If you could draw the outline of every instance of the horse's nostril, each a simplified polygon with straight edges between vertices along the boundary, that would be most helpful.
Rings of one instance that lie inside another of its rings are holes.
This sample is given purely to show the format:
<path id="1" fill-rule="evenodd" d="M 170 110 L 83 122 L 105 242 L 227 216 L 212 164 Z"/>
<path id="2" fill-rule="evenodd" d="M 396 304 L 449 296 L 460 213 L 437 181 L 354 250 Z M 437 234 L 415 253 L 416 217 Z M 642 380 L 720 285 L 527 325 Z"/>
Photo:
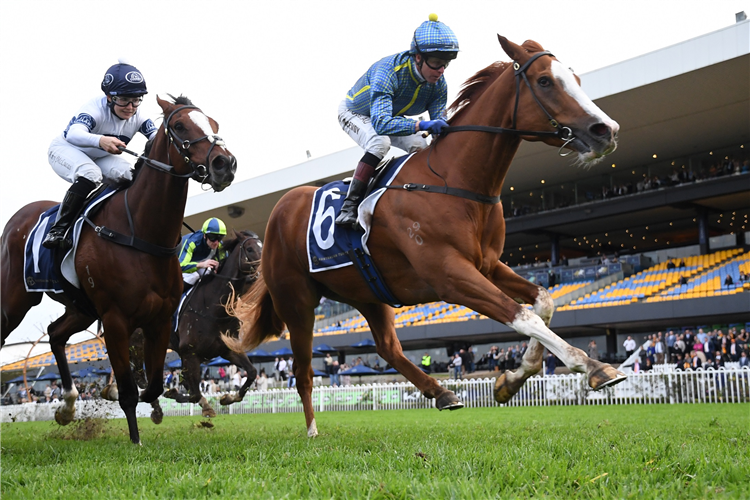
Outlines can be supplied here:
<path id="1" fill-rule="evenodd" d="M 228 164 L 224 156 L 218 156 L 212 160 L 212 165 L 215 170 L 222 170 L 226 168 Z"/>
<path id="2" fill-rule="evenodd" d="M 595 136 L 600 137 L 611 136 L 611 131 L 610 127 L 603 123 L 596 123 L 589 128 L 589 131 Z"/>

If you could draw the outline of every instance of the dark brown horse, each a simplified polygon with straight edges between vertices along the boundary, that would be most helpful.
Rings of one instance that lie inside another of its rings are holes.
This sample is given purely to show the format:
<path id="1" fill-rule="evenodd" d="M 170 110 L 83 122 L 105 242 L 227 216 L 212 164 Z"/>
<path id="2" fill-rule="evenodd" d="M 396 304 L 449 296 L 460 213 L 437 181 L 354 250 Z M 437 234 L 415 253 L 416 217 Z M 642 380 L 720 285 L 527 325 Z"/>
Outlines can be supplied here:
<path id="1" fill-rule="evenodd" d="M 238 393 L 224 395 L 219 403 L 226 405 L 241 401 L 256 378 L 257 371 L 246 354 L 231 351 L 221 339 L 221 333 L 229 333 L 236 336 L 239 330 L 239 320 L 228 314 L 225 306 L 232 293 L 245 294 L 257 279 L 261 255 L 262 243 L 256 234 L 250 231 L 234 232 L 234 238 L 224 240 L 224 247 L 229 253 L 216 273 L 205 274 L 186 298 L 181 310 L 177 330 L 172 336 L 170 347 L 180 354 L 183 379 L 189 391 L 189 395 L 181 394 L 176 388 L 168 391 L 163 395 L 179 402 L 199 403 L 204 417 L 213 417 L 216 413 L 200 392 L 200 363 L 221 356 L 247 372 L 247 380 Z"/>
<path id="2" fill-rule="evenodd" d="M 520 371 L 497 382 L 496 400 L 507 400 L 519 389 L 526 377 L 540 369 L 543 344 L 574 371 L 587 373 L 590 386 L 596 389 L 621 381 L 624 375 L 608 365 L 589 359 L 583 351 L 570 346 L 547 327 L 555 306 L 546 290 L 521 278 L 500 261 L 505 239 L 505 225 L 499 196 L 507 171 L 522 139 L 539 140 L 556 147 L 565 147 L 577 153 L 580 162 L 591 162 L 615 150 L 618 126 L 583 93 L 575 76 L 536 42 L 526 41 L 521 47 L 499 36 L 501 46 L 514 63 L 496 63 L 479 72 L 466 83 L 453 107 L 449 133 L 406 162 L 391 185 L 438 185 L 460 190 L 454 195 L 396 189 L 387 190 L 377 205 L 368 246 L 386 284 L 401 304 L 416 304 L 441 300 L 467 306 L 532 338 Z M 304 407 L 308 437 L 317 435 L 311 396 L 313 372 L 311 367 L 314 309 L 322 295 L 357 307 L 367 320 L 380 355 L 408 379 L 428 398 L 435 398 L 438 409 L 454 409 L 463 406 L 455 395 L 424 373 L 404 356 L 394 327 L 394 309 L 378 301 L 353 266 L 312 274 L 307 270 L 306 235 L 314 188 L 306 187 L 290 191 L 276 204 L 267 227 L 259 282 L 236 305 L 236 315 L 243 321 L 239 341 L 225 340 L 236 350 L 250 349 L 288 327 L 295 360 L 294 367 L 298 391 Z M 519 300 L 533 305 L 533 311 L 519 304 Z"/>
<path id="3" fill-rule="evenodd" d="M 119 388 L 120 404 L 127 418 L 131 442 L 140 443 L 135 410 L 140 396 L 129 363 L 129 339 L 137 327 L 144 330 L 145 362 L 149 383 L 139 400 L 151 403 L 163 393 L 162 370 L 171 330 L 171 317 L 177 306 L 182 288 L 181 270 L 176 254 L 169 252 L 179 241 L 190 177 L 209 183 L 215 191 L 221 191 L 232 183 L 237 162 L 217 135 L 219 125 L 182 96 L 173 103 L 156 98 L 165 115 L 164 123 L 153 140 L 148 158 L 139 169 L 131 186 L 113 195 L 92 219 L 98 230 L 84 224 L 75 257 L 76 273 L 81 277 L 82 287 L 102 321 L 108 354 Z M 24 245 L 40 214 L 56 203 L 42 200 L 25 206 L 11 218 L 4 230 L 1 243 L 2 273 L 2 340 L 16 328 L 30 309 L 41 301 L 42 293 L 26 293 L 23 273 Z M 84 329 L 95 319 L 83 312 L 64 294 L 49 294 L 66 307 L 65 313 L 48 327 L 48 332 L 63 384 L 65 405 L 58 409 L 56 420 L 63 425 L 74 418 L 77 391 L 72 384 L 64 348 L 71 335 Z M 150 249 L 154 254 L 107 241 L 103 236 L 110 232 L 117 232 L 127 237 L 134 236 L 137 247 Z"/>

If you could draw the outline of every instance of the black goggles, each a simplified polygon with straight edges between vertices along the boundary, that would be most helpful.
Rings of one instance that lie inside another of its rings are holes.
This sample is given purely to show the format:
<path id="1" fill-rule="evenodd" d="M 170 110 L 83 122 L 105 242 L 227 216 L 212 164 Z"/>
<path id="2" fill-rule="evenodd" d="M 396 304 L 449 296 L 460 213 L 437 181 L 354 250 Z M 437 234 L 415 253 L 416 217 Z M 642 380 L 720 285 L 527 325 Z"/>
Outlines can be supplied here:
<path id="1" fill-rule="evenodd" d="M 210 241 L 213 242 L 220 241 L 223 239 L 223 235 L 215 234 L 206 234 L 206 238 Z"/>

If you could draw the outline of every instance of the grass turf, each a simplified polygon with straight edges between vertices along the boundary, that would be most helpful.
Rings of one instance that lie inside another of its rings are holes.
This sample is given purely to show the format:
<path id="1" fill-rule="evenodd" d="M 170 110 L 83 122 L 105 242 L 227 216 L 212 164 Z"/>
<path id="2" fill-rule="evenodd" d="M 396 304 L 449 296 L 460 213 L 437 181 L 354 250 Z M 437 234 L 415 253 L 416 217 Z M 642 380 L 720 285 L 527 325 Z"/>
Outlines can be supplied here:
<path id="1" fill-rule="evenodd" d="M 321 435 L 315 439 L 307 439 L 303 414 L 223 415 L 213 420 L 213 427 L 203 425 L 199 417 L 167 417 L 160 427 L 140 419 L 142 448 L 130 444 L 124 420 L 79 422 L 63 429 L 53 422 L 2 424 L 0 437 L 2 465 L 0 492 L 3 499 L 86 498 L 347 498 L 397 499 L 418 498 L 746 498 L 750 495 L 750 405 L 677 405 L 466 409 L 452 413 L 427 410 L 317 413 L 316 418 Z"/>

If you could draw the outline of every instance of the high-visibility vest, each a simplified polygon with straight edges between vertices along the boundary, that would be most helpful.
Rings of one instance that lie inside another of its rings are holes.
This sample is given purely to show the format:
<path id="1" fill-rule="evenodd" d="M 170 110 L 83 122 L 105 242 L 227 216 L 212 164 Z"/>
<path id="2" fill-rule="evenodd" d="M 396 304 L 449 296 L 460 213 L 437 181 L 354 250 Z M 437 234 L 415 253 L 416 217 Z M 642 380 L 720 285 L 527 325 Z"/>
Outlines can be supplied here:
<path id="1" fill-rule="evenodd" d="M 428 355 L 422 357 L 422 365 L 425 366 L 431 366 L 431 357 Z"/>

